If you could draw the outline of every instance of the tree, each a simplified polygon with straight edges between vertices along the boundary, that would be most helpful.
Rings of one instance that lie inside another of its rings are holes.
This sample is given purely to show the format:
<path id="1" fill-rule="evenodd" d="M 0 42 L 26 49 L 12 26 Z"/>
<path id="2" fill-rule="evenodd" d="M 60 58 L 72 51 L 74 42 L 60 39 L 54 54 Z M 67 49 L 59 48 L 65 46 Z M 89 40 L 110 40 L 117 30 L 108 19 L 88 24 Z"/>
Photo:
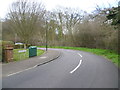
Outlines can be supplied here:
<path id="1" fill-rule="evenodd" d="M 82 17 L 81 13 L 82 13 L 84 12 L 76 9 L 68 8 L 66 8 L 62 7 L 64 8 L 59 7 L 55 13 L 56 13 L 56 15 L 57 19 L 56 19 L 58 23 L 58 36 L 59 36 L 61 43 L 63 40 L 63 36 L 65 40 L 66 36 L 67 36 L 67 40 L 69 43 L 69 45 L 71 45 L 75 44 L 74 35 L 75 31 L 74 33 L 74 29 L 75 25 L 81 21 Z M 66 42 L 67 41 L 63 42 L 66 43 Z"/>
<path id="2" fill-rule="evenodd" d="M 44 7 L 41 3 L 39 4 L 36 2 L 30 2 L 26 0 L 20 0 L 18 1 L 13 3 L 10 9 L 10 11 L 8 15 L 8 18 L 10 22 L 10 27 L 17 35 L 22 41 L 23 43 L 27 44 L 31 42 L 32 40 L 33 42 L 33 38 L 38 31 L 43 21 L 43 17 L 45 13 Z M 39 23 L 39 27 L 38 25 Z"/>
<path id="3" fill-rule="evenodd" d="M 14 33 L 9 27 L 9 20 L 4 19 L 6 20 L 2 21 L 2 40 L 13 41 L 14 41 Z"/>
<path id="4" fill-rule="evenodd" d="M 120 24 L 120 6 L 116 7 L 114 7 L 110 9 L 109 10 L 109 15 L 108 13 L 107 17 L 109 20 L 112 19 L 112 25 L 116 25 Z"/>
<path id="5" fill-rule="evenodd" d="M 112 25 L 113 25 L 117 27 L 116 29 L 117 31 L 117 50 L 120 55 L 120 50 L 118 42 L 120 41 L 120 36 L 118 35 L 120 31 L 120 0 L 118 3 L 118 7 L 114 7 L 109 9 L 109 15 L 108 13 L 107 18 L 108 20 L 112 20 L 111 26 Z"/>

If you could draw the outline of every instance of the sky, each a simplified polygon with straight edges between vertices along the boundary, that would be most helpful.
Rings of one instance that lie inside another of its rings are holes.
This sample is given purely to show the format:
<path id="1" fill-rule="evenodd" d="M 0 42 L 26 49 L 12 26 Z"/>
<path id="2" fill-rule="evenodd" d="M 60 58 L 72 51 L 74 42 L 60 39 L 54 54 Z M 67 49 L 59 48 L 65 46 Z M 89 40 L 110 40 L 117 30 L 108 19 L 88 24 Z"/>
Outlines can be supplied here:
<path id="1" fill-rule="evenodd" d="M 89 13 L 93 11 L 94 10 L 95 10 L 96 5 L 99 5 L 101 7 L 109 7 L 109 3 L 111 6 L 117 6 L 117 2 L 120 0 L 34 0 L 32 1 L 42 2 L 45 6 L 47 10 L 52 10 L 56 8 L 58 6 L 68 7 L 75 8 L 79 8 L 81 10 L 85 11 Z M 15 1 L 17 0 L 1 0 L 0 3 L 0 18 L 4 18 L 5 16 L 8 12 L 11 4 Z"/>

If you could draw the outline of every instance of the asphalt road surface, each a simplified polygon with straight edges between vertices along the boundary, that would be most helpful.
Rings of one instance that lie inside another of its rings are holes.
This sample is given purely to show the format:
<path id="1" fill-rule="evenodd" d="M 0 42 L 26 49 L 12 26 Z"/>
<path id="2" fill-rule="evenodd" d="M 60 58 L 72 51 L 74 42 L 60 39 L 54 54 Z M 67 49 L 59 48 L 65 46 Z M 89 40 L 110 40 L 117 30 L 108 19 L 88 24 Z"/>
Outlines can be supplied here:
<path id="1" fill-rule="evenodd" d="M 61 56 L 55 60 L 52 61 L 43 65 L 37 67 L 17 74 L 6 77 L 3 78 L 3 88 L 118 88 L 118 70 L 116 66 L 114 64 L 100 56 L 94 55 L 90 53 L 81 51 L 68 50 L 60 49 L 55 49 L 58 50 L 61 52 Z"/>

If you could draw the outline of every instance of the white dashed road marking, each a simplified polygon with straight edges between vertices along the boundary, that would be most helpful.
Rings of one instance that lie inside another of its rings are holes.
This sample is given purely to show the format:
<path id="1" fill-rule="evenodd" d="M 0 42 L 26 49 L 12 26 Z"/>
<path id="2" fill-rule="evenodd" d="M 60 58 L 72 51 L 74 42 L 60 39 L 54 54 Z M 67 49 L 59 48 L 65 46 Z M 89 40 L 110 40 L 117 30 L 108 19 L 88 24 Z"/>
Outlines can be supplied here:
<path id="1" fill-rule="evenodd" d="M 82 62 L 82 60 L 80 60 L 79 63 L 75 69 L 70 72 L 71 73 L 75 72 L 80 66 Z"/>
<path id="2" fill-rule="evenodd" d="M 83 56 L 79 53 L 77 54 L 81 57 Z"/>
<path id="3" fill-rule="evenodd" d="M 72 73 L 76 71 L 80 66 L 82 62 L 82 60 L 80 60 L 79 63 L 76 68 L 71 71 L 70 73 Z M 76 53 L 81 57 L 83 56 L 79 53 Z"/>

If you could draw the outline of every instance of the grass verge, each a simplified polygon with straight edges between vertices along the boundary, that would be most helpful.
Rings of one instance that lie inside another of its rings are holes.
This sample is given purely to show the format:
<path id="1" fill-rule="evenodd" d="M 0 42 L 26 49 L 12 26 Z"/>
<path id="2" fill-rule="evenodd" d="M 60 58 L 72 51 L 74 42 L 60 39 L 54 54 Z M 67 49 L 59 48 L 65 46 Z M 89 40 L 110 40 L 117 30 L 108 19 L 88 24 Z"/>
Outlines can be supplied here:
<path id="1" fill-rule="evenodd" d="M 29 58 L 29 50 L 27 49 L 14 49 L 13 52 L 13 57 L 14 61 L 24 60 Z M 44 53 L 44 51 L 39 49 L 37 49 L 37 56 L 38 56 Z M 26 50 L 26 52 L 20 52 L 19 54 L 19 50 Z"/>
<path id="2" fill-rule="evenodd" d="M 97 49 L 87 48 L 75 47 L 71 47 L 57 46 L 52 46 L 48 48 L 56 48 L 67 49 L 78 50 L 83 51 L 90 52 L 97 55 L 102 56 L 107 59 L 114 63 L 114 64 L 118 66 L 119 65 L 120 65 L 120 63 L 118 59 L 119 56 L 120 58 L 120 55 L 116 52 L 112 50 L 104 49 Z M 41 47 L 46 47 L 44 46 L 38 46 Z M 119 66 L 119 67 L 120 67 L 120 66 Z"/>

